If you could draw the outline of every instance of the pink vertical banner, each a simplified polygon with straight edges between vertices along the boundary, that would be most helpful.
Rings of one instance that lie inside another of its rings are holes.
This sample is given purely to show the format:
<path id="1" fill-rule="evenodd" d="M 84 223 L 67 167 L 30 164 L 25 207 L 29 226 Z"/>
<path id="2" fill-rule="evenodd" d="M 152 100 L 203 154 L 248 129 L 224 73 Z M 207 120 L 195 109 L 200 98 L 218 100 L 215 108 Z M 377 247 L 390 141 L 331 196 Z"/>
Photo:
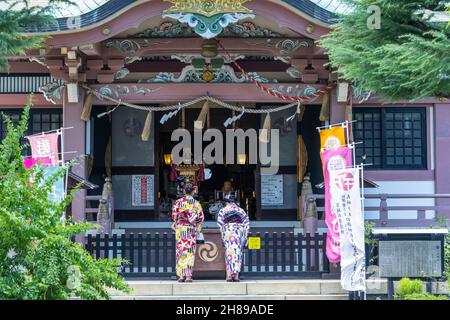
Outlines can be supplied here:
<path id="1" fill-rule="evenodd" d="M 322 157 L 325 189 L 325 219 L 328 230 L 326 245 L 326 254 L 329 262 L 336 263 L 340 261 L 340 227 L 338 222 L 338 218 L 331 205 L 330 182 L 330 171 L 335 170 L 349 168 L 352 164 L 352 150 L 347 147 L 339 147 L 341 148 L 327 150 L 322 153 Z"/>
<path id="2" fill-rule="evenodd" d="M 37 135 L 28 137 L 28 141 L 29 140 L 33 158 L 51 158 L 51 166 L 59 166 L 59 158 L 58 141 L 59 133 L 50 133 L 52 134 Z"/>

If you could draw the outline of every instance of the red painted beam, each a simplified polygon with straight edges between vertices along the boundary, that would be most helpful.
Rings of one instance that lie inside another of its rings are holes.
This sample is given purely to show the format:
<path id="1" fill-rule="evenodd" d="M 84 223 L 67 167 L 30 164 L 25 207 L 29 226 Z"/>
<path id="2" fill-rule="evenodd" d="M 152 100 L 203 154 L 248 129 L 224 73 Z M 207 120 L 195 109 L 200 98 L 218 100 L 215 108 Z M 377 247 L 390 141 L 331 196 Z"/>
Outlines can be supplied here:
<path id="1" fill-rule="evenodd" d="M 186 64 L 179 61 L 172 61 L 138 61 L 126 66 L 131 72 L 181 72 L 186 65 Z M 285 72 L 289 66 L 281 61 L 261 61 L 239 60 L 238 63 L 246 70 L 250 72 Z M 239 70 L 231 65 L 237 73 Z"/>
<path id="2" fill-rule="evenodd" d="M 129 84 L 91 85 L 91 87 L 97 90 L 102 88 L 113 91 L 123 101 L 138 104 L 163 103 L 175 103 L 193 100 L 208 93 L 212 96 L 224 101 L 237 102 L 254 102 L 289 104 L 289 102 L 283 101 L 268 94 L 261 90 L 251 83 L 163 83 L 141 84 L 131 83 Z M 282 86 L 286 88 L 290 86 L 302 92 L 306 87 L 313 87 L 317 89 L 323 88 L 323 85 L 311 85 L 295 83 L 270 83 L 265 85 L 269 88 L 278 88 Z M 95 100 L 94 104 L 103 105 L 111 105 L 110 101 Z M 321 104 L 321 98 L 310 103 L 312 104 Z"/>
<path id="3" fill-rule="evenodd" d="M 0 108 L 13 108 L 24 107 L 28 100 L 29 94 L 0 94 L 0 99 L 1 103 Z M 48 101 L 44 98 L 43 94 L 34 94 L 32 101 L 33 105 L 32 108 L 44 107 L 47 108 L 61 108 L 63 104 L 54 104 Z"/>

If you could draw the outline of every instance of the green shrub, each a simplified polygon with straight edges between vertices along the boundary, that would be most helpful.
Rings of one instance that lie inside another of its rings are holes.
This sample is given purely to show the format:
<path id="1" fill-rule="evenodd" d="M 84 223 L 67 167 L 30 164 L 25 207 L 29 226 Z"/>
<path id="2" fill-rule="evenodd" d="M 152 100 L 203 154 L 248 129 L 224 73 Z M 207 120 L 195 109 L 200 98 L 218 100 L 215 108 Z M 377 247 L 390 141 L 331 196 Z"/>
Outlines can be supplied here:
<path id="1" fill-rule="evenodd" d="M 374 263 L 377 258 L 374 254 L 375 249 L 378 247 L 378 239 L 374 238 L 373 235 L 373 228 L 375 224 L 371 222 L 366 220 L 365 223 L 365 243 L 368 247 L 370 251 L 365 254 L 370 256 L 369 264 L 370 262 L 370 264 Z"/>
<path id="2" fill-rule="evenodd" d="M 23 166 L 23 151 L 26 147 L 20 143 L 27 126 L 30 106 L 27 106 L 19 123 L 15 126 L 9 118 L 4 119 L 9 132 L 0 144 L 0 299 L 40 299 L 68 299 L 74 296 L 84 299 L 110 299 L 107 289 L 112 288 L 128 292 L 129 288 L 119 273 L 123 261 L 104 259 L 96 260 L 79 244 L 68 239 L 92 229 L 94 225 L 80 222 L 76 223 L 61 216 L 73 199 L 73 192 L 60 202 L 49 199 L 55 180 L 64 176 L 67 165 L 46 179 L 43 169 L 35 165 L 28 171 Z"/>
<path id="3" fill-rule="evenodd" d="M 435 295 L 427 293 L 422 293 L 418 294 L 417 293 L 413 294 L 405 295 L 404 300 L 448 300 L 448 298 L 446 296 L 442 295 Z"/>
<path id="4" fill-rule="evenodd" d="M 397 296 L 402 299 L 409 295 L 422 294 L 423 292 L 423 285 L 421 280 L 412 280 L 408 278 L 404 278 L 400 280 L 398 287 L 396 291 Z"/>
<path id="5" fill-rule="evenodd" d="M 446 234 L 444 240 L 444 274 L 448 277 L 450 278 L 450 229 L 448 234 Z M 447 222 L 447 218 L 444 216 L 439 216 L 435 217 L 435 220 L 438 224 L 438 226 L 444 228 L 449 229 Z"/>
<path id="6" fill-rule="evenodd" d="M 408 278 L 404 278 L 400 280 L 400 281 L 396 291 L 395 298 L 401 300 L 448 300 L 446 296 L 442 295 L 434 295 L 423 291 L 423 284 L 421 280 L 412 280 Z"/>

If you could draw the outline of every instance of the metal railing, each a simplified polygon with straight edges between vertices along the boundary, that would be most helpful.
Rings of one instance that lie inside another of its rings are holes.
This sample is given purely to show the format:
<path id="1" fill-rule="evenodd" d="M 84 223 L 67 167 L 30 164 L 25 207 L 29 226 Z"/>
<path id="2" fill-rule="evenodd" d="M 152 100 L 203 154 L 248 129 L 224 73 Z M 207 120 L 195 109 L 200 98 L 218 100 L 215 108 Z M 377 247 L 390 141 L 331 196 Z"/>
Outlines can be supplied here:
<path id="1" fill-rule="evenodd" d="M 442 199 L 446 199 L 450 200 L 450 194 L 365 194 L 365 200 L 379 200 L 379 206 L 372 206 L 364 205 L 364 213 L 375 212 L 379 213 L 379 219 L 367 219 L 373 221 L 376 225 L 385 227 L 390 226 L 403 226 L 407 227 L 418 226 L 423 226 L 426 224 L 433 224 L 437 223 L 435 218 L 439 216 L 439 212 L 446 211 L 450 211 L 450 205 L 411 205 L 409 200 L 416 199 L 429 199 L 433 200 Z M 311 194 L 305 196 L 303 200 L 302 213 L 302 221 L 305 218 L 310 199 L 324 201 L 325 197 L 323 194 Z M 397 219 L 389 218 L 389 213 L 398 212 L 402 212 L 403 211 L 412 211 L 417 213 L 417 219 Z M 405 205 L 388 205 L 388 200 L 405 200 Z M 316 206 L 317 214 L 321 213 L 321 220 L 324 220 L 325 214 L 324 215 L 325 208 L 322 206 Z M 426 215 L 426 211 L 435 213 L 435 217 L 431 219 L 427 219 Z"/>
<path id="2" fill-rule="evenodd" d="M 250 237 L 261 237 L 261 249 L 254 250 L 244 249 L 242 276 L 246 277 L 295 276 L 319 277 L 323 273 L 329 272 L 329 265 L 325 254 L 326 234 L 301 234 L 287 233 L 267 232 L 263 234 L 259 233 L 249 234 Z M 161 233 L 155 232 L 153 233 L 145 233 L 116 235 L 100 234 L 87 236 L 86 248 L 91 255 L 96 258 L 121 258 L 127 261 L 122 267 L 122 274 L 126 277 L 171 278 L 175 276 L 175 233 Z"/>

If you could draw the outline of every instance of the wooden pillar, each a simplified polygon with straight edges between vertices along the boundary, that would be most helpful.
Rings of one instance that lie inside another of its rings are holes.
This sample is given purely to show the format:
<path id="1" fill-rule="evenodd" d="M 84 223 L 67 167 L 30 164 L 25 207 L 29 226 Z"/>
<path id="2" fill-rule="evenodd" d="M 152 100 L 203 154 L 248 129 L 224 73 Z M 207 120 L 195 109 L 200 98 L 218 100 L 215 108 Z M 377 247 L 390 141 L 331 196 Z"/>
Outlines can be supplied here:
<path id="1" fill-rule="evenodd" d="M 343 122 L 345 121 L 345 103 L 339 103 L 337 100 L 337 89 L 333 89 L 330 93 L 330 122 L 331 124 Z"/>
<path id="2" fill-rule="evenodd" d="M 64 137 L 63 149 L 65 162 L 79 157 L 85 154 L 85 122 L 80 118 L 83 107 L 85 94 L 83 90 L 79 90 L 79 96 L 78 103 L 69 103 L 67 99 L 67 92 L 64 92 L 63 107 L 63 125 L 65 128 L 74 127 L 71 129 L 63 131 Z M 72 205 L 72 213 L 73 221 L 85 221 L 86 198 L 86 190 L 79 190 L 75 193 Z M 78 164 L 72 167 L 72 171 L 79 176 L 86 179 L 86 167 L 85 160 L 79 159 Z M 84 242 L 84 235 L 80 235 L 76 237 L 76 242 Z M 68 152 L 76 152 L 74 153 L 66 153 Z"/>
<path id="3" fill-rule="evenodd" d="M 302 134 L 301 125 L 303 118 L 305 110 L 305 106 L 302 106 L 300 111 L 297 115 L 297 173 L 298 193 L 297 220 L 302 221 L 303 203 L 303 198 L 302 196 L 303 192 L 302 187 L 303 179 L 306 173 L 306 169 L 308 162 L 308 155 L 305 143 L 304 142 Z"/>
<path id="4" fill-rule="evenodd" d="M 450 145 L 450 129 L 449 125 L 450 119 L 450 102 L 437 104 L 435 106 L 435 132 L 430 133 L 435 135 L 435 193 L 442 194 L 450 194 L 450 159 L 449 155 Z M 448 223 L 450 223 L 450 210 L 438 210 L 437 215 L 446 217 Z M 450 199 L 437 199 L 435 204 L 442 206 L 450 206 Z"/>

